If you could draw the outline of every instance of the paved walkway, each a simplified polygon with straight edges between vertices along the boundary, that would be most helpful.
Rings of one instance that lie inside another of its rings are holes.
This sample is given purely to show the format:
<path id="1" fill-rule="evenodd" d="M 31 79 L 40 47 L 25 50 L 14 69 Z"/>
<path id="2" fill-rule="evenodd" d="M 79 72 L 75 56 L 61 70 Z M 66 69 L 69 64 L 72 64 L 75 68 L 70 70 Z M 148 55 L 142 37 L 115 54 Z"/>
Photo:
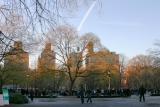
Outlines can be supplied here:
<path id="1" fill-rule="evenodd" d="M 82 104 L 80 103 L 80 99 L 79 99 L 75 97 L 64 97 L 53 99 L 37 99 L 33 102 L 29 104 L 19 105 L 11 105 L 8 107 L 160 107 L 160 97 L 149 97 L 151 96 L 146 97 L 146 102 L 139 102 L 138 96 L 133 96 L 129 98 L 97 98 L 93 99 L 93 103 L 91 104 L 86 104 L 88 103 Z"/>

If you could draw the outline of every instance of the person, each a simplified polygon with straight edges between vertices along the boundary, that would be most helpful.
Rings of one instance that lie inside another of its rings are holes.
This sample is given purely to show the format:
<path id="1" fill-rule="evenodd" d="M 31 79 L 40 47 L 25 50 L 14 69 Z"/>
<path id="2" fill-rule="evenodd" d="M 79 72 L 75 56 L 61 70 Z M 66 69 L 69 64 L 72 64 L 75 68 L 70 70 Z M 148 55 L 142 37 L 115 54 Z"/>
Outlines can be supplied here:
<path id="1" fill-rule="evenodd" d="M 87 95 L 87 104 L 88 102 L 92 103 L 92 91 L 88 89 L 86 93 Z"/>
<path id="2" fill-rule="evenodd" d="M 80 91 L 79 95 L 80 94 L 81 103 L 83 104 L 84 102 L 84 95 L 85 91 L 82 85 L 81 86 Z"/>
<path id="3" fill-rule="evenodd" d="M 34 93 L 32 89 L 30 92 L 30 98 L 33 103 L 34 96 Z"/>
<path id="4" fill-rule="evenodd" d="M 145 102 L 145 98 L 144 93 L 145 95 L 146 90 L 142 84 L 139 89 L 139 100 L 141 103 L 143 97 L 143 102 Z"/>

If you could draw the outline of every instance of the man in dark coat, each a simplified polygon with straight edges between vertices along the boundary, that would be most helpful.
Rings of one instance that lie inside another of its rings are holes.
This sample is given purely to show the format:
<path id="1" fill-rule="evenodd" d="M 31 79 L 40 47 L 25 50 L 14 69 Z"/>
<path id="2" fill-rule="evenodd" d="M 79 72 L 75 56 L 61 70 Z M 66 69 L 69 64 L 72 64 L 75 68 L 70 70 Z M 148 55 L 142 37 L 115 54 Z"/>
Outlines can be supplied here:
<path id="1" fill-rule="evenodd" d="M 33 103 L 34 95 L 34 91 L 32 89 L 30 92 L 30 98 Z"/>
<path id="2" fill-rule="evenodd" d="M 83 86 L 81 86 L 80 91 L 79 95 L 80 94 L 81 103 L 83 104 L 84 103 L 84 99 L 85 89 L 84 90 Z"/>
<path id="3" fill-rule="evenodd" d="M 87 104 L 88 102 L 92 103 L 92 91 L 88 89 L 86 93 L 87 95 Z"/>
<path id="4" fill-rule="evenodd" d="M 139 89 L 140 100 L 139 100 L 141 103 L 143 97 L 143 102 L 145 102 L 145 98 L 144 93 L 145 95 L 146 90 L 142 84 L 141 87 Z"/>

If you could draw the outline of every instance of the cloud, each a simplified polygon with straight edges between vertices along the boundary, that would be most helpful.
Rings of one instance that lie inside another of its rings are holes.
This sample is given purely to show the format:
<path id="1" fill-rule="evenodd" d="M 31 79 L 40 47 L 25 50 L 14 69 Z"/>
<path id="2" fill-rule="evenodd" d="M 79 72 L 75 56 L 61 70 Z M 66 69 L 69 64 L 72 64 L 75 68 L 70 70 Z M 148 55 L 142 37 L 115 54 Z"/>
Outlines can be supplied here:
<path id="1" fill-rule="evenodd" d="M 96 3 L 96 0 L 94 1 L 93 2 L 85 14 L 78 27 L 77 30 L 80 31 L 84 23 L 93 9 Z"/>

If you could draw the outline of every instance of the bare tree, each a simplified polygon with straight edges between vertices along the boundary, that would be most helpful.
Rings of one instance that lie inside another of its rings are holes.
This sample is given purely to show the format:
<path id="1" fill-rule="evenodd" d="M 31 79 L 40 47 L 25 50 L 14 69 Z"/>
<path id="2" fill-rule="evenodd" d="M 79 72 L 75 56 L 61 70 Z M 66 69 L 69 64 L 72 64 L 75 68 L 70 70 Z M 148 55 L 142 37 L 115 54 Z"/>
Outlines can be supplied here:
<path id="1" fill-rule="evenodd" d="M 160 75 L 160 40 L 158 40 L 154 43 L 155 47 L 154 48 L 149 50 L 149 54 L 151 55 L 154 60 L 153 65 L 153 69 L 154 67 L 152 74 L 152 80 L 151 78 L 152 82 L 152 87 L 155 89 L 159 89 L 160 87 L 159 83 L 160 81 L 159 77 Z"/>
<path id="2" fill-rule="evenodd" d="M 1 64 L 5 56 L 7 51 L 9 50 L 11 45 L 10 45 L 13 40 L 9 38 L 1 31 L 0 32 L 0 62 Z"/>
<path id="3" fill-rule="evenodd" d="M 40 42 L 40 40 L 35 39 L 27 29 L 28 28 L 24 25 L 23 20 L 24 19 L 16 14 L 11 14 L 11 15 L 7 17 L 10 21 L 6 21 L 5 23 L 1 23 L 0 25 L 0 29 L 1 33 L 0 31 L 1 44 L 0 42 L 1 47 L 0 54 L 1 52 L 0 61 L 1 62 L 2 62 L 4 57 L 9 50 L 9 49 L 13 48 L 12 46 L 15 41 L 22 41 L 23 43 L 23 48 L 29 52 L 32 53 L 35 48 L 36 47 L 37 47 Z"/>
<path id="4" fill-rule="evenodd" d="M 154 66 L 156 67 L 160 67 L 160 41 L 158 39 L 154 44 L 155 47 L 154 48 L 149 50 L 149 54 L 154 58 Z"/>
<path id="5" fill-rule="evenodd" d="M 140 84 L 144 84 L 146 88 L 147 88 L 151 87 L 152 83 L 151 82 L 153 70 L 154 59 L 150 56 L 144 55 L 136 55 L 138 56 L 134 57 L 130 60 L 129 61 L 129 62 L 126 68 L 126 71 L 128 75 L 128 83 L 130 88 L 138 88 Z"/>
<path id="6" fill-rule="evenodd" d="M 63 66 L 64 70 L 68 75 L 70 82 L 70 93 L 73 88 L 74 84 L 78 77 L 82 77 L 85 75 L 83 75 L 86 69 L 85 68 L 83 65 L 83 64 L 85 60 L 85 56 L 84 54 L 86 49 L 86 45 L 87 45 L 89 41 L 94 40 L 96 40 L 94 36 L 93 36 L 89 38 L 85 38 L 84 36 L 80 37 L 77 32 L 74 28 L 68 25 L 63 25 L 65 26 L 61 26 L 57 27 L 54 31 L 51 30 L 47 35 L 48 40 L 52 43 L 53 43 L 54 48 L 56 52 L 56 58 L 57 62 L 61 64 Z"/>
<path id="7" fill-rule="evenodd" d="M 11 14 L 15 13 L 22 16 L 25 20 L 24 21 L 25 25 L 28 26 L 29 29 L 35 32 L 39 32 L 40 30 L 44 32 L 48 30 L 48 28 L 53 27 L 59 22 L 61 21 L 59 20 L 71 16 L 68 16 L 68 13 L 75 12 L 78 8 L 79 7 L 85 4 L 89 4 L 89 3 L 94 1 L 92 0 L 26 0 L 28 1 L 24 0 L 1 0 L 0 7 L 0 12 L 1 22 L 8 21 L 10 21 L 7 16 Z"/>

